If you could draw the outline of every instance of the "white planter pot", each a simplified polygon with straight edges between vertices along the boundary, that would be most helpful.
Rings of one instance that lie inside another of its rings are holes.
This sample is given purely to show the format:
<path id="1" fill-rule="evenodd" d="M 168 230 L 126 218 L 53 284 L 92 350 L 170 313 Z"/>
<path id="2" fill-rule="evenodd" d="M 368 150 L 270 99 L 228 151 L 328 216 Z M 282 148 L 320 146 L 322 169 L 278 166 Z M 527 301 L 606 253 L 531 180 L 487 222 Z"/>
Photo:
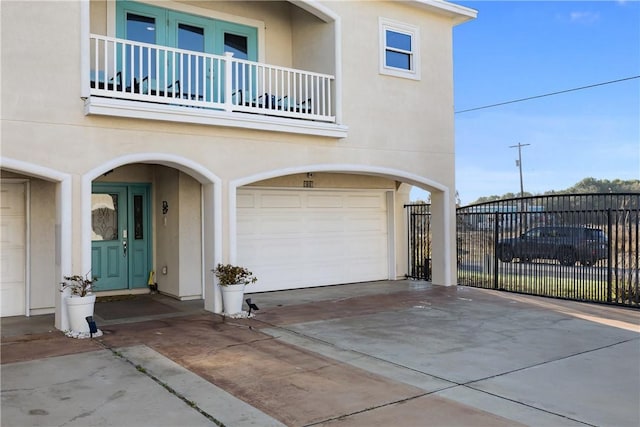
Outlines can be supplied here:
<path id="1" fill-rule="evenodd" d="M 95 293 L 94 295 L 88 295 L 83 297 L 75 296 L 71 296 L 67 297 L 66 301 L 70 330 L 76 332 L 90 333 L 89 326 L 86 320 L 86 316 L 93 316 L 96 297 Z"/>
<path id="2" fill-rule="evenodd" d="M 243 298 L 244 294 L 245 284 L 234 284 L 236 285 L 220 286 L 222 294 L 224 312 L 227 314 L 236 314 L 242 312 Z"/>

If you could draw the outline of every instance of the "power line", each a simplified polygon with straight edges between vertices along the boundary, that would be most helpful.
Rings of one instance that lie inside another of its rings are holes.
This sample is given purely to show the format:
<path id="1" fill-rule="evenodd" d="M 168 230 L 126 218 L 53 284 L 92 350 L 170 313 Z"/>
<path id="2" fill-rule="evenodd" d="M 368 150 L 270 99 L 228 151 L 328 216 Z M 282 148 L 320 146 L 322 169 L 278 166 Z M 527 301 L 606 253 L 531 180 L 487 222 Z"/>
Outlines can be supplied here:
<path id="1" fill-rule="evenodd" d="M 473 111 L 495 107 L 504 105 L 526 101 L 534 99 L 546 97 L 570 92 L 592 88 L 600 86 L 607 85 L 640 78 L 640 75 L 630 77 L 585 86 L 560 91 L 534 96 L 509 101 L 473 108 L 459 111 L 455 111 L 455 114 L 463 113 Z"/>

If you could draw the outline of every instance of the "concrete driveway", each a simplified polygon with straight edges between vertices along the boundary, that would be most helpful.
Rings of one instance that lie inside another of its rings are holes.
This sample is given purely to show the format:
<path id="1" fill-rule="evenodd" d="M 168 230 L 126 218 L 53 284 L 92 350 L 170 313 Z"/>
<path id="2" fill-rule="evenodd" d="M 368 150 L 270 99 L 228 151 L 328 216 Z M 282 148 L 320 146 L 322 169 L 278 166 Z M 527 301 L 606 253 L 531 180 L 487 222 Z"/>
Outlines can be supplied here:
<path id="1" fill-rule="evenodd" d="M 207 313 L 191 303 L 188 312 L 113 319 L 98 324 L 105 334 L 96 340 L 72 340 L 55 331 L 25 331 L 23 325 L 3 319 L 2 360 L 2 425 L 275 425 L 413 426 L 512 425 L 550 426 L 571 425 L 640 426 L 640 311 L 515 295 L 465 287 L 438 287 L 425 282 L 398 281 L 367 283 L 249 295 L 260 308 L 253 319 L 234 320 Z M 152 303 L 178 307 L 175 302 L 157 299 Z M 119 312 L 115 304 L 109 313 Z"/>

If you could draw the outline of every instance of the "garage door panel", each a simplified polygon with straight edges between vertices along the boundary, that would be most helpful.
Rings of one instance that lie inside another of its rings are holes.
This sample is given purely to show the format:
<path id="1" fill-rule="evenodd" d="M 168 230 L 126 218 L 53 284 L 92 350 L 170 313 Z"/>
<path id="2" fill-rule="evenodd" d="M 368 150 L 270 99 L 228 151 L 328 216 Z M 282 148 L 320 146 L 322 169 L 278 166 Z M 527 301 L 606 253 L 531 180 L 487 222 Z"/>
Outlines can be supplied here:
<path id="1" fill-rule="evenodd" d="M 0 286 L 0 297 L 2 302 L 0 308 L 2 317 L 8 316 L 25 315 L 25 295 L 24 288 L 18 284 L 12 283 L 5 283 L 4 280 Z"/>
<path id="2" fill-rule="evenodd" d="M 387 274 L 386 259 L 377 260 L 358 260 L 347 263 L 340 259 L 333 262 L 319 262 L 282 266 L 267 265 L 257 266 L 251 269 L 259 279 L 257 283 L 249 286 L 246 292 L 260 292 L 287 289 L 302 288 L 368 281 L 376 281 Z M 326 273 L 320 276 L 313 272 L 323 270 Z"/>
<path id="3" fill-rule="evenodd" d="M 238 263 L 249 266 L 259 280 L 248 292 L 286 289 L 384 279 L 388 278 L 388 258 L 386 194 L 382 191 L 296 190 L 239 189 L 237 215 Z"/>
<path id="4" fill-rule="evenodd" d="M 340 208 L 344 208 L 344 196 L 337 195 L 333 196 L 325 195 L 308 195 L 307 200 L 306 206 L 309 208 L 320 208 L 325 210 L 327 209 Z"/>
<path id="5" fill-rule="evenodd" d="M 260 219 L 258 228 L 257 228 L 256 232 L 262 234 L 273 234 L 277 235 L 284 234 L 294 234 L 302 232 L 305 230 L 304 218 L 285 218 L 277 216 L 269 216 Z"/>
<path id="6" fill-rule="evenodd" d="M 306 220 L 307 227 L 304 231 L 305 233 L 310 234 L 317 235 L 317 233 L 342 233 L 345 228 L 343 218 L 341 215 L 317 215 L 311 214 Z"/>
<path id="7" fill-rule="evenodd" d="M 0 209 L 3 216 L 12 216 L 14 215 L 23 217 L 25 214 L 25 191 L 24 184 L 2 184 L 0 191 Z"/>
<path id="8" fill-rule="evenodd" d="M 377 208 L 382 211 L 386 211 L 386 198 L 382 197 L 378 194 L 374 195 L 356 194 L 358 195 L 352 195 L 347 197 L 347 207 L 352 208 Z"/>
<path id="9" fill-rule="evenodd" d="M 242 194 L 238 194 L 236 201 L 236 204 L 237 208 L 252 208 L 256 206 L 255 198 L 255 194 L 249 194 L 246 193 Z"/>
<path id="10" fill-rule="evenodd" d="M 349 239 L 344 242 L 345 249 L 352 254 L 351 257 L 356 258 L 365 256 L 372 257 L 379 256 L 379 254 L 384 253 L 384 244 L 378 236 L 374 236 L 369 238 Z"/>
<path id="11" fill-rule="evenodd" d="M 25 281 L 25 259 L 24 248 L 16 247 L 12 248 L 3 249 L 0 255 L 0 263 L 1 267 L 2 283 L 8 282 L 13 283 Z"/>
<path id="12" fill-rule="evenodd" d="M 24 315 L 26 299 L 26 234 L 25 183 L 8 183 L 2 182 L 0 204 L 1 209 L 0 224 L 0 316 L 7 316 Z"/>
<path id="13" fill-rule="evenodd" d="M 256 234 L 259 228 L 259 222 L 251 218 L 247 217 L 239 216 L 238 214 L 237 221 L 237 232 L 238 236 L 245 235 L 252 235 Z"/>
<path id="14" fill-rule="evenodd" d="M 267 194 L 263 193 L 260 197 L 260 207 L 265 208 L 300 208 L 302 205 L 302 201 L 300 196 L 296 194 L 287 194 L 283 193 L 271 194 Z"/>
<path id="15" fill-rule="evenodd" d="M 24 248 L 25 225 L 24 216 L 9 216 L 2 210 L 3 217 L 0 226 L 0 239 L 3 248 Z"/>
<path id="16" fill-rule="evenodd" d="M 276 239 L 268 241 L 265 241 L 250 245 L 245 244 L 239 245 L 238 250 L 251 265 L 257 265 L 275 263 L 282 264 L 293 263 L 311 263 L 310 259 L 316 259 L 320 257 L 325 261 L 333 258 L 341 260 L 346 250 L 343 246 L 336 245 L 334 239 L 319 239 L 313 242 L 302 242 L 298 239 Z"/>
<path id="17" fill-rule="evenodd" d="M 386 222 L 386 218 L 380 218 L 380 214 L 376 216 L 363 216 L 362 218 L 358 218 L 350 217 L 346 223 L 346 229 L 352 232 L 363 232 L 367 231 L 378 232 L 386 234 L 387 225 Z"/>

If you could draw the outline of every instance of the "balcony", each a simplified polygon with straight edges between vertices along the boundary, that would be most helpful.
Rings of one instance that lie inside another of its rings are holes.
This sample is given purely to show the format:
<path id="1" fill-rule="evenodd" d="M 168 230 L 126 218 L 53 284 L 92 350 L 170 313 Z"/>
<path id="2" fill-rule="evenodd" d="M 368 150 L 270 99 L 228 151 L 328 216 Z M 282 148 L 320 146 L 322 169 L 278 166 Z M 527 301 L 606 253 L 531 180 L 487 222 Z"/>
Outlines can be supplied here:
<path id="1" fill-rule="evenodd" d="M 335 105 L 335 76 L 233 58 L 233 54 L 216 55 L 91 34 L 90 38 L 89 73 L 89 96 L 85 102 L 85 112 L 89 114 L 110 115 L 196 123 L 338 137 L 346 137 L 346 128 L 336 122 Z"/>

